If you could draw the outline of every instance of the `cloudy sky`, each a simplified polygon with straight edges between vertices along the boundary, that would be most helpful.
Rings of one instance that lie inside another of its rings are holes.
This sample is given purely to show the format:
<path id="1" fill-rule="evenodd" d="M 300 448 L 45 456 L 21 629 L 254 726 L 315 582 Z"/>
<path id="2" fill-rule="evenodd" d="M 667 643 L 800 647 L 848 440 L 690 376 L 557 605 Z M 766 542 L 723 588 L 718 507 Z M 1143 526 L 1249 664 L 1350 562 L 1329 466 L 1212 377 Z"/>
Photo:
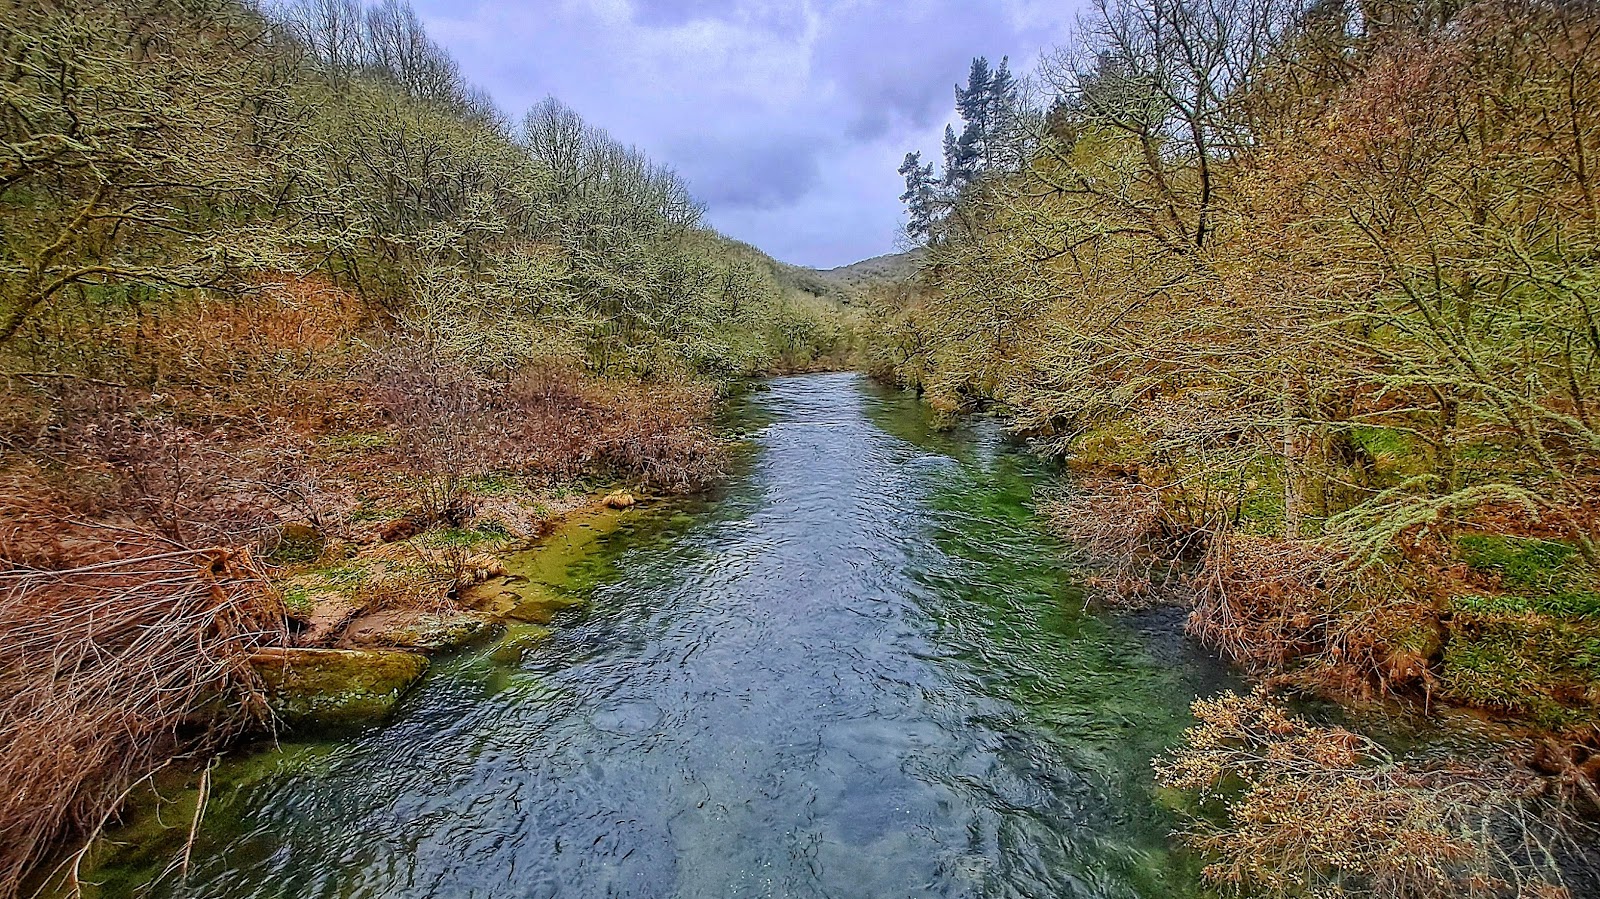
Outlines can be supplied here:
<path id="1" fill-rule="evenodd" d="M 557 97 L 591 121 L 685 175 L 718 230 L 754 244 L 786 262 L 825 268 L 896 250 L 902 188 L 895 168 L 910 148 L 936 157 L 944 124 L 953 116 L 953 88 L 974 56 L 1011 57 L 1013 72 L 1030 71 L 1042 50 L 1067 39 L 1080 0 L 523 0 L 415 0 L 431 35 L 459 60 L 468 79 L 489 91 L 501 107 L 516 116 L 547 95 Z"/>

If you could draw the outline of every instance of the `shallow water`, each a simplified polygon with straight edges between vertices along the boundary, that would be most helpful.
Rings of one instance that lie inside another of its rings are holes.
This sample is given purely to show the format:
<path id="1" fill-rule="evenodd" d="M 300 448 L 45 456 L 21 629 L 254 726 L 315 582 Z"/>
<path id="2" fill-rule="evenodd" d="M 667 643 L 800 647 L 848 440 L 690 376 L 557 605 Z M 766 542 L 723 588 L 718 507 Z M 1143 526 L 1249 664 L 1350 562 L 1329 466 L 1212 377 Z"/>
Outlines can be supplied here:
<path id="1" fill-rule="evenodd" d="M 1195 894 L 1196 865 L 1166 837 L 1175 821 L 1154 791 L 1149 760 L 1178 738 L 1192 698 L 1220 685 L 1217 668 L 1157 628 L 1085 613 L 1056 543 L 1029 513 L 1030 495 L 1051 477 L 1035 460 L 1005 447 L 991 421 L 937 434 L 914 399 L 841 373 L 778 379 L 744 400 L 742 417 L 755 434 L 729 485 L 718 497 L 632 510 L 563 576 L 561 587 L 588 599 L 538 647 L 486 644 L 440 662 L 387 723 L 357 734 L 296 744 L 222 767 L 187 875 L 149 886 L 150 895 L 196 897 L 1181 897 Z M 131 865 L 103 870 L 104 895 L 132 895 L 150 871 Z"/>

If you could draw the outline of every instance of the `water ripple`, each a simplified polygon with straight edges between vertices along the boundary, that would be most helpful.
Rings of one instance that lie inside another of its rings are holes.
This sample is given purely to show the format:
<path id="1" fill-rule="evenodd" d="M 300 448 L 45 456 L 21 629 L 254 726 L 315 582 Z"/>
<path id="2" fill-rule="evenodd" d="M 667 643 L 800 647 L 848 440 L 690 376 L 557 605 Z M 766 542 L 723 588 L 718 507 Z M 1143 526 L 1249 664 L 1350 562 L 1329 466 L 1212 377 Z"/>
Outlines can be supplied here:
<path id="1" fill-rule="evenodd" d="M 1084 613 L 1057 564 L 1058 549 L 1027 513 L 1031 490 L 1048 475 L 1030 460 L 1007 451 L 992 426 L 937 432 L 914 399 L 875 388 L 852 374 L 779 379 L 751 400 L 768 425 L 752 432 L 757 451 L 725 496 L 683 525 L 675 509 L 639 512 L 643 524 L 608 541 L 586 613 L 516 665 L 495 662 L 491 647 L 438 666 L 389 724 L 336 744 L 287 745 L 266 775 L 236 777 L 217 793 L 186 883 L 159 883 L 156 895 L 220 897 L 1011 897 L 1165 897 L 1189 895 L 1194 866 L 1167 845 L 1168 816 L 1151 794 L 1147 761 L 1178 733 L 1197 673 L 1150 657 L 1137 635 Z"/>

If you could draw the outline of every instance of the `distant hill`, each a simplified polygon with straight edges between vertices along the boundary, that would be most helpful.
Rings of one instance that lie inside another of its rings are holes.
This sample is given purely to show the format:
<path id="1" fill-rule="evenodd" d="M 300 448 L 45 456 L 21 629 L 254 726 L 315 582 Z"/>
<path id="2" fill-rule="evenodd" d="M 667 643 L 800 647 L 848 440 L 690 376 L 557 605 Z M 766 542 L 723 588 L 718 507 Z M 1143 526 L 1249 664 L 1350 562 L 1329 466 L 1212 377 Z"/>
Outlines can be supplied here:
<path id="1" fill-rule="evenodd" d="M 821 270 L 784 265 L 785 274 L 800 289 L 817 296 L 830 296 L 847 304 L 864 295 L 873 284 L 901 280 L 911 276 L 917 271 L 926 255 L 926 250 L 919 248 L 906 252 L 879 256 L 827 270 Z"/>

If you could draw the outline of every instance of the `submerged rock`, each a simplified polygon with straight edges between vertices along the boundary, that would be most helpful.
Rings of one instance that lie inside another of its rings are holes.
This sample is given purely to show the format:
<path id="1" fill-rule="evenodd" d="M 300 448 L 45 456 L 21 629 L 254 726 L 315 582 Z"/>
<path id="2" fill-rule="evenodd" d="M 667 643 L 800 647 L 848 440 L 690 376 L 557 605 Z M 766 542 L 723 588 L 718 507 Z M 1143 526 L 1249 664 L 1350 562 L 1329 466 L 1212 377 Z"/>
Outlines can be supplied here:
<path id="1" fill-rule="evenodd" d="M 261 678 L 272 712 L 290 726 L 309 724 L 348 724 L 386 716 L 406 690 L 428 669 L 428 659 L 416 653 L 396 650 L 352 650 L 296 648 L 262 649 L 250 658 L 251 669 Z"/>
<path id="2" fill-rule="evenodd" d="M 509 627 L 503 640 L 493 649 L 491 656 L 496 663 L 504 665 L 514 665 L 519 663 L 526 654 L 548 642 L 552 635 L 552 631 L 545 627 L 533 624 L 514 624 Z"/>

